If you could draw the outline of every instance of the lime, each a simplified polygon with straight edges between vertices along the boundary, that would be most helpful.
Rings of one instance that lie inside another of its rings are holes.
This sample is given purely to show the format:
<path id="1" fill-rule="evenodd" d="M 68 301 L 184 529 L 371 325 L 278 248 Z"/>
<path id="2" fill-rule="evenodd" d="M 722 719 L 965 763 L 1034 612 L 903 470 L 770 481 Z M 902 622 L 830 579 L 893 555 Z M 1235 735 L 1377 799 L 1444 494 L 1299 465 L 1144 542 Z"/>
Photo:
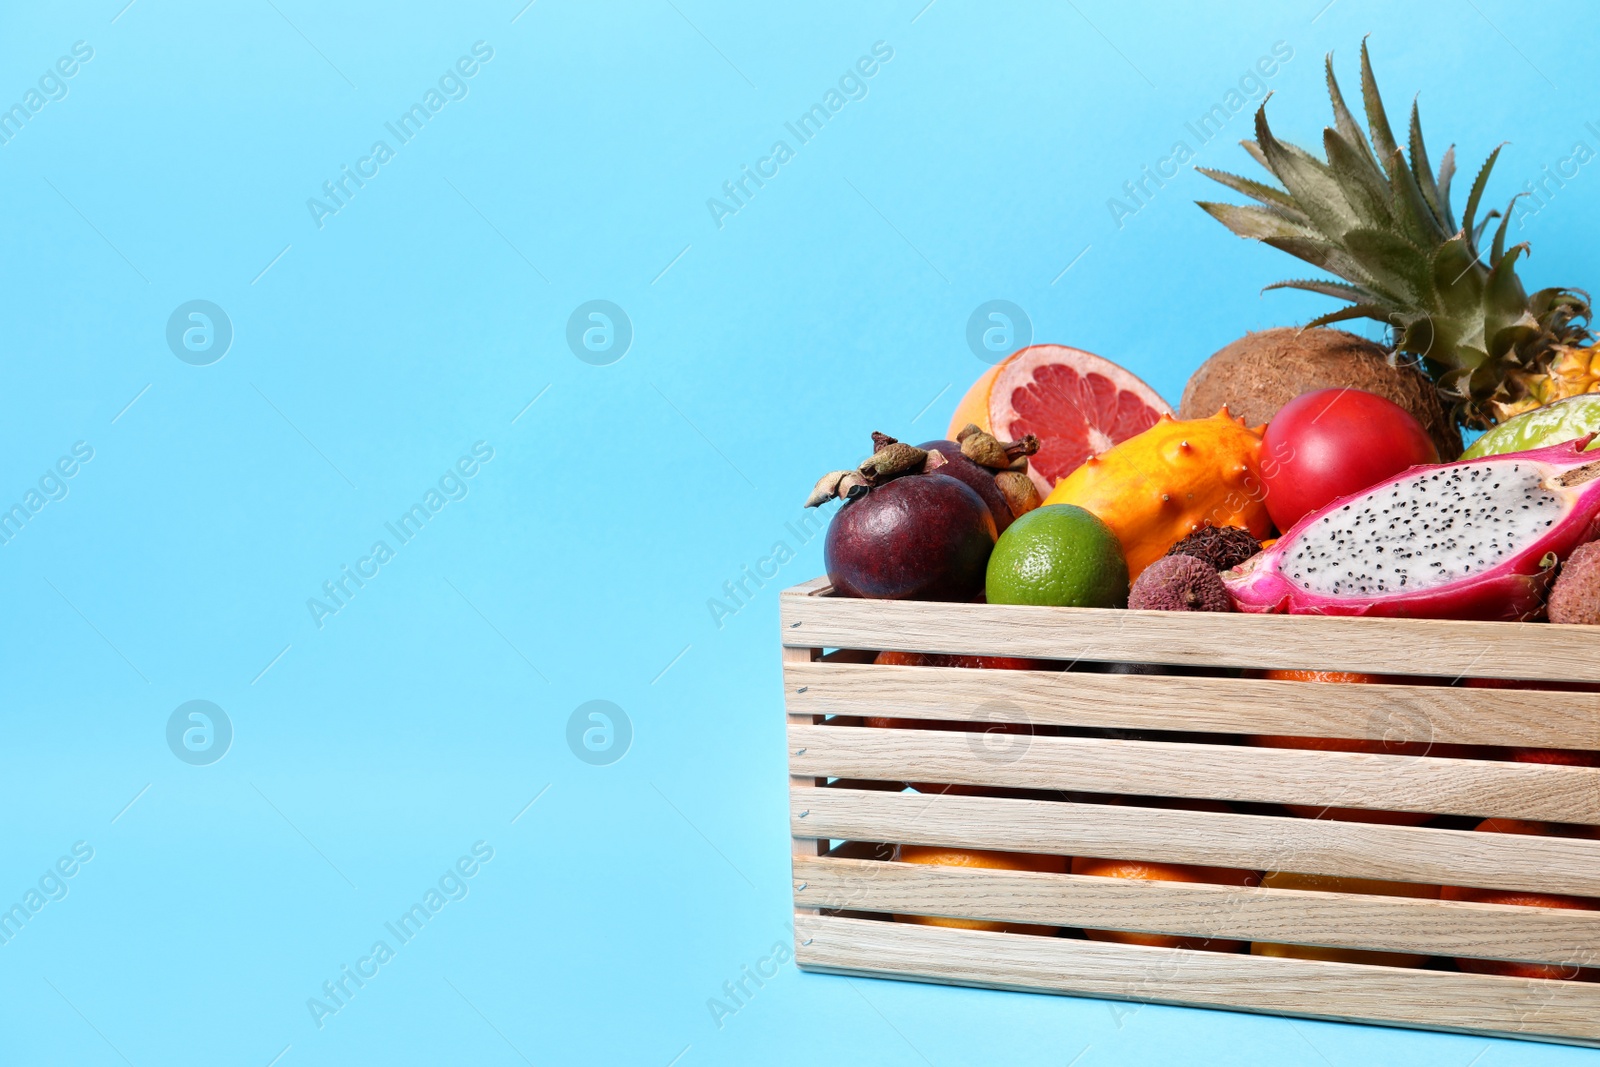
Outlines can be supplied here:
<path id="1" fill-rule="evenodd" d="M 1463 460 L 1522 451 L 1555 445 L 1593 433 L 1600 433 L 1600 394 L 1589 393 L 1567 398 L 1521 414 L 1486 432 L 1463 453 Z M 1600 438 L 1586 449 L 1600 448 Z"/>
<path id="2" fill-rule="evenodd" d="M 1041 506 L 1017 518 L 999 538 L 990 557 L 985 581 L 988 603 L 1106 608 L 1126 606 L 1129 589 L 1128 571 L 1120 542 L 1109 526 L 1086 509 L 1074 505 L 1060 504 Z"/>

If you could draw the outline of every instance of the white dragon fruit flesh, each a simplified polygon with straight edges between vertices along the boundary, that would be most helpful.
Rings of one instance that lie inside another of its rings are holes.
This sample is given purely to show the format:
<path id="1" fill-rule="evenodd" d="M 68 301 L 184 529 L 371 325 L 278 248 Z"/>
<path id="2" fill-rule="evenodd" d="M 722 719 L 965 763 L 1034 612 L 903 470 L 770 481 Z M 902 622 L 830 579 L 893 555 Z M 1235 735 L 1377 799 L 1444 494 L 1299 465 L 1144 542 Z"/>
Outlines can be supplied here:
<path id="1" fill-rule="evenodd" d="M 1600 529 L 1600 459 L 1581 451 L 1588 438 L 1551 447 L 1447 464 L 1418 466 L 1307 515 L 1270 547 L 1222 576 L 1239 611 L 1485 620 L 1525 620 L 1539 617 L 1556 564 Z"/>

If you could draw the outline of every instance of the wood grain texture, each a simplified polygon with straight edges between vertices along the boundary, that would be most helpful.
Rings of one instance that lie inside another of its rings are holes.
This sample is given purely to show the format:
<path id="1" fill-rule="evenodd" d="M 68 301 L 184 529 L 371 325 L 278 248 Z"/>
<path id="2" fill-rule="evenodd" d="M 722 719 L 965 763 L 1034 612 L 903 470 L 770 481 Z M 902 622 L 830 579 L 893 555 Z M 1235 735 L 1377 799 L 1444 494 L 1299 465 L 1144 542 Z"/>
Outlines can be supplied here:
<path id="1" fill-rule="evenodd" d="M 1376 755 L 1219 745 L 822 725 L 789 727 L 791 773 L 805 776 L 945 783 L 1170 797 L 1233 800 L 1600 824 L 1600 768 L 1412 756 Z"/>
<path id="2" fill-rule="evenodd" d="M 1367 685 L 1251 679 L 1145 676 L 1042 671 L 983 671 L 955 668 L 835 663 L 790 663 L 783 674 L 789 709 L 831 715 L 875 715 L 938 719 L 983 719 L 1069 726 L 1379 739 L 1394 741 L 1600 749 L 1600 693 L 1511 690 L 1399 685 Z"/>
<path id="3" fill-rule="evenodd" d="M 796 900 L 810 907 L 1025 922 L 1054 926 L 1230 938 L 1361 949 L 1581 965 L 1595 962 L 1600 952 L 1600 911 L 1592 912 L 1369 895 L 1256 888 L 925 865 L 828 856 L 795 862 Z"/>
<path id="4" fill-rule="evenodd" d="M 827 590 L 814 582 L 786 591 L 779 600 L 784 644 L 950 653 L 1267 668 L 1300 668 L 1455 677 L 1463 676 L 1600 682 L 1600 657 L 1593 654 L 1600 632 L 1593 627 L 1551 624 L 1213 613 L 1188 613 L 857 599 L 823 595 Z"/>
<path id="5" fill-rule="evenodd" d="M 1471 832 L 1290 818 L 1002 798 L 884 792 L 829 788 L 791 790 L 791 827 L 793 835 L 1076 856 L 1090 856 L 1361 877 L 1436 884 L 1600 896 L 1600 841 Z"/>
<path id="6" fill-rule="evenodd" d="M 791 853 L 793 858 L 814 857 L 828 850 L 828 841 L 794 836 L 791 842 Z M 785 670 L 794 665 L 809 663 L 821 655 L 822 650 L 785 646 L 780 651 Z M 795 777 L 791 766 L 791 794 L 814 790 L 825 782 L 822 777 Z M 812 714 L 791 712 L 785 715 L 791 728 L 809 726 L 818 722 L 819 718 Z"/>
<path id="7" fill-rule="evenodd" d="M 898 923 L 821 916 L 805 919 L 796 961 L 805 970 L 884 977 L 888 976 L 947 983 L 1221 1008 L 1580 1043 L 1600 1041 L 1600 985 L 1368 966 L 1293 959 L 1183 951 L 1062 938 L 958 930 Z"/>

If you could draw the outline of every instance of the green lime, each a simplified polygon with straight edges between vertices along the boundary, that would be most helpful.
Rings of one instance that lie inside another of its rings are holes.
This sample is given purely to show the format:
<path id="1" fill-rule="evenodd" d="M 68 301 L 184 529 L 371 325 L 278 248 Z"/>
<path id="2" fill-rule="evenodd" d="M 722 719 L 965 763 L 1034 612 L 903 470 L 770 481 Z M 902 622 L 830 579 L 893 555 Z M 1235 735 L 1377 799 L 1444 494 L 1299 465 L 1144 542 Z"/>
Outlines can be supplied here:
<path id="1" fill-rule="evenodd" d="M 1600 433 L 1600 394 L 1591 393 L 1567 398 L 1524 413 L 1486 432 L 1463 453 L 1464 460 L 1522 451 L 1555 445 L 1593 433 Z M 1585 450 L 1592 450 L 1600 446 L 1599 438 Z"/>
<path id="2" fill-rule="evenodd" d="M 988 603 L 1106 608 L 1126 606 L 1129 590 L 1128 570 L 1119 540 L 1111 528 L 1088 510 L 1074 505 L 1058 504 L 1039 507 L 1015 520 L 999 538 L 989 559 L 986 578 L 986 594 Z"/>

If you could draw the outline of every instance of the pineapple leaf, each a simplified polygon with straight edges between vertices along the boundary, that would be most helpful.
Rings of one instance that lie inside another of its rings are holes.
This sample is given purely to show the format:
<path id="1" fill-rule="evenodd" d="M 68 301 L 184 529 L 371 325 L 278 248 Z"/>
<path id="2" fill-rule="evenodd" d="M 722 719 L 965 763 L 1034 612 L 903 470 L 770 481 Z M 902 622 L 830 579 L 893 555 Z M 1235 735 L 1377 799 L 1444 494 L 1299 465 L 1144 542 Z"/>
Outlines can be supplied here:
<path id="1" fill-rule="evenodd" d="M 1324 240 L 1299 237 L 1270 237 L 1263 239 L 1264 243 L 1337 275 L 1355 284 L 1377 288 L 1376 280 L 1357 260 L 1342 249 Z"/>
<path id="2" fill-rule="evenodd" d="M 1343 245 L 1382 290 L 1405 297 L 1403 304 L 1414 307 L 1428 307 L 1432 305 L 1433 285 L 1426 255 L 1403 237 L 1391 231 L 1359 227 L 1344 234 Z"/>
<path id="3" fill-rule="evenodd" d="M 1450 199 L 1450 189 L 1455 170 L 1455 159 L 1454 144 L 1447 148 L 1441 162 L 1436 186 L 1443 221 L 1446 229 L 1453 233 L 1457 230 Z"/>
<path id="4" fill-rule="evenodd" d="M 1496 396 L 1505 397 L 1510 396 L 1504 379 L 1506 367 L 1489 358 L 1485 349 L 1483 361 L 1474 367 L 1470 380 L 1470 392 L 1474 399 L 1480 402 Z M 1482 420 L 1485 416 L 1481 413 L 1477 417 Z M 1516 364 L 1514 355 L 1511 364 Z"/>
<path id="5" fill-rule="evenodd" d="M 1520 319 L 1495 331 L 1489 339 L 1488 353 L 1493 360 L 1504 360 L 1511 353 L 1518 351 L 1541 335 L 1542 330 L 1537 319 L 1525 310 Z"/>
<path id="6" fill-rule="evenodd" d="M 1412 173 L 1419 190 L 1433 212 L 1438 228 L 1442 229 L 1445 212 L 1441 210 L 1439 191 L 1435 184 L 1430 163 L 1421 133 L 1418 101 L 1414 98 L 1410 116 L 1409 135 L 1410 164 Z"/>
<path id="7" fill-rule="evenodd" d="M 1363 101 L 1372 143 L 1380 163 L 1392 167 L 1392 160 L 1397 147 L 1372 73 L 1366 39 L 1363 38 L 1361 49 L 1361 74 Z M 1388 177 L 1393 180 L 1394 175 L 1390 173 Z"/>
<path id="8" fill-rule="evenodd" d="M 1264 169 L 1275 174 L 1272 166 L 1256 140 L 1246 139 L 1239 142 L 1257 163 Z M 1300 157 L 1321 164 L 1315 157 L 1294 145 L 1280 142 L 1280 146 L 1287 151 Z"/>
<path id="9" fill-rule="evenodd" d="M 1438 220 L 1423 195 L 1399 148 L 1391 153 L 1390 176 L 1394 199 L 1394 213 L 1401 231 L 1420 248 L 1430 248 L 1451 235 L 1442 232 Z"/>
<path id="10" fill-rule="evenodd" d="M 1500 218 L 1501 212 L 1497 209 L 1492 209 L 1477 224 L 1471 236 L 1471 241 L 1474 248 L 1480 247 L 1482 242 L 1482 235 L 1493 220 Z"/>
<path id="11" fill-rule="evenodd" d="M 1493 261 L 1492 268 L 1488 271 L 1482 296 L 1482 314 L 1486 320 L 1498 323 L 1508 323 L 1516 321 L 1530 310 L 1530 303 L 1520 279 L 1515 271 L 1515 264 L 1520 255 L 1528 251 L 1528 245 L 1524 243 L 1513 247 L 1501 257 Z"/>
<path id="12" fill-rule="evenodd" d="M 1472 236 L 1475 245 L 1479 231 L 1475 228 L 1476 213 L 1490 173 L 1503 145 L 1503 144 L 1494 149 L 1480 169 L 1471 187 L 1465 207 L 1462 224 L 1463 230 Z"/>
<path id="13" fill-rule="evenodd" d="M 1262 291 L 1290 288 L 1302 290 L 1349 301 L 1354 304 L 1379 304 L 1384 297 L 1363 286 L 1320 279 L 1293 279 L 1270 284 Z"/>
<path id="14" fill-rule="evenodd" d="M 1197 202 L 1200 207 L 1226 226 L 1237 235 L 1248 239 L 1263 240 L 1269 237 L 1319 237 L 1317 231 L 1290 218 L 1274 206 L 1237 205 L 1213 202 Z"/>
<path id="15" fill-rule="evenodd" d="M 1289 194 L 1272 186 L 1223 171 L 1197 166 L 1195 169 L 1202 174 L 1228 187 L 1261 203 L 1273 205 L 1290 211 L 1304 219 L 1304 215 Z"/>
<path id="16" fill-rule="evenodd" d="M 1590 297 L 1586 291 L 1559 287 L 1538 290 L 1527 301 L 1527 308 L 1561 345 L 1587 345 L 1592 339 L 1588 326 L 1591 315 Z"/>
<path id="17" fill-rule="evenodd" d="M 1490 261 L 1498 263 L 1504 254 L 1505 240 L 1509 223 L 1512 217 L 1511 207 L 1508 203 L 1507 212 L 1501 220 L 1494 239 L 1490 255 Z M 1516 199 L 1523 195 L 1519 193 L 1513 197 L 1511 204 L 1514 204 Z"/>
<path id="18" fill-rule="evenodd" d="M 1346 199 L 1359 216 L 1368 220 L 1373 226 L 1391 226 L 1394 220 L 1390 209 L 1388 192 L 1384 184 L 1382 174 L 1376 167 L 1368 167 L 1365 160 L 1333 129 L 1324 129 L 1324 147 L 1331 172 L 1339 183 Z"/>
<path id="19" fill-rule="evenodd" d="M 1432 258 L 1431 271 L 1436 300 L 1435 309 L 1444 323 L 1445 333 L 1458 325 L 1482 319 L 1483 297 L 1488 268 L 1480 262 L 1476 250 L 1459 234 L 1439 246 Z M 1440 361 L 1448 362 L 1450 354 L 1447 350 L 1439 356 Z"/>
<path id="20" fill-rule="evenodd" d="M 1391 322 L 1396 330 L 1395 344 L 1398 351 L 1404 352 L 1431 368 L 1436 367 L 1431 355 L 1434 348 L 1437 333 L 1432 316 L 1426 313 L 1414 313 L 1408 319 L 1396 313 Z"/>
<path id="21" fill-rule="evenodd" d="M 1356 304 L 1323 314 L 1307 322 L 1304 329 L 1311 329 L 1343 321 L 1364 318 L 1390 325 L 1392 313 L 1385 306 L 1374 304 Z"/>
<path id="22" fill-rule="evenodd" d="M 1302 150 L 1292 150 L 1275 139 L 1268 126 L 1264 103 L 1256 114 L 1255 122 L 1258 142 L 1271 170 L 1293 197 L 1298 205 L 1323 234 L 1336 238 L 1347 230 L 1360 224 L 1359 216 L 1352 210 L 1339 185 L 1325 164 L 1311 157 Z"/>
<path id="23" fill-rule="evenodd" d="M 1463 401 L 1471 399 L 1471 380 L 1474 370 L 1487 360 L 1487 352 L 1474 353 L 1484 358 L 1467 363 L 1462 367 L 1443 374 L 1437 380 L 1438 389 L 1446 395 Z"/>
<path id="24" fill-rule="evenodd" d="M 1368 172 L 1377 184 L 1382 184 L 1385 177 L 1364 135 L 1347 106 L 1334 74 L 1333 65 L 1333 55 L 1330 51 L 1325 58 L 1325 77 L 1338 131 L 1341 136 L 1347 143 L 1358 147 Z"/>

